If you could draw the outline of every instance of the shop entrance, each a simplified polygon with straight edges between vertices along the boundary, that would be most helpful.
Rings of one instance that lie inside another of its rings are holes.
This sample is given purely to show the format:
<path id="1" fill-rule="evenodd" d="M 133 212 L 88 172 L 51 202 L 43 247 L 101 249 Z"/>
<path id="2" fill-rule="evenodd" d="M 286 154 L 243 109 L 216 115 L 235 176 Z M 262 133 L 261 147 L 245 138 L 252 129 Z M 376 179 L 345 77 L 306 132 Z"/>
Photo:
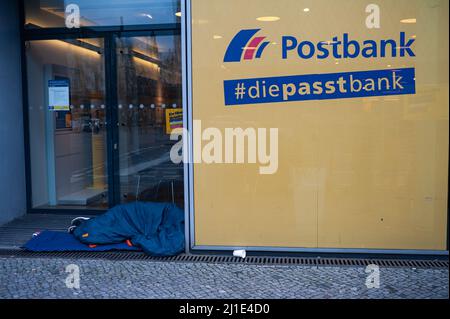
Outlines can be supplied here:
<path id="1" fill-rule="evenodd" d="M 36 212 L 52 210 L 56 211 L 79 210 L 99 213 L 117 204 L 138 201 L 155 201 L 174 202 L 183 208 L 183 164 L 173 164 L 170 158 L 170 149 L 176 141 L 170 141 L 170 131 L 182 123 L 181 78 L 181 49 L 179 29 L 122 32 L 102 30 L 61 36 L 42 34 L 26 41 L 25 50 L 28 85 L 28 129 L 30 168 L 29 198 L 31 209 Z"/>

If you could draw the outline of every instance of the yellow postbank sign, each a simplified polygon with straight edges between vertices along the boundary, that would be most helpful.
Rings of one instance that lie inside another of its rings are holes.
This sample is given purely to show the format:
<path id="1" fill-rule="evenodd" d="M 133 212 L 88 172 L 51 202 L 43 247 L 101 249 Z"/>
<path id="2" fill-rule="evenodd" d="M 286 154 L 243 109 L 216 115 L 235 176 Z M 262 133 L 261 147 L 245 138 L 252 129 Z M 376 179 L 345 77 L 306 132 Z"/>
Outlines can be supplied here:
<path id="1" fill-rule="evenodd" d="M 420 0 L 376 1 L 377 7 L 370 7 L 373 1 L 233 0 L 191 0 L 188 7 L 191 75 L 192 85 L 191 97 L 192 119 L 200 121 L 203 127 L 213 127 L 223 131 L 229 127 L 278 128 L 278 170 L 273 174 L 260 174 L 253 164 L 214 164 L 201 162 L 193 164 L 193 229 L 194 247 L 222 247 L 405 250 L 447 250 L 448 123 L 449 100 L 448 77 L 448 1 Z"/>

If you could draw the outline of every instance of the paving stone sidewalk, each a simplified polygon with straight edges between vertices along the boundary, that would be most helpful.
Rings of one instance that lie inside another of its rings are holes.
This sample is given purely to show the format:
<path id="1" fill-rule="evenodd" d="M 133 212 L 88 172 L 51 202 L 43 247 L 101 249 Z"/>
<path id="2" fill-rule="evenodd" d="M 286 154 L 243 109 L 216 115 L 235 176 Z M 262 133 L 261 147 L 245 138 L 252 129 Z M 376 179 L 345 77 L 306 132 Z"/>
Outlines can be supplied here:
<path id="1" fill-rule="evenodd" d="M 129 261 L 87 260 L 15 258 L 0 258 L 0 298 L 188 298 L 378 298 L 449 298 L 448 288 L 449 274 L 447 269 L 380 268 L 380 288 L 369 289 L 365 286 L 367 275 L 364 267 L 320 267 L 292 266 L 190 263 Z M 80 289 L 71 289 L 66 287 L 66 267 L 71 264 L 77 265 L 80 270 Z"/>

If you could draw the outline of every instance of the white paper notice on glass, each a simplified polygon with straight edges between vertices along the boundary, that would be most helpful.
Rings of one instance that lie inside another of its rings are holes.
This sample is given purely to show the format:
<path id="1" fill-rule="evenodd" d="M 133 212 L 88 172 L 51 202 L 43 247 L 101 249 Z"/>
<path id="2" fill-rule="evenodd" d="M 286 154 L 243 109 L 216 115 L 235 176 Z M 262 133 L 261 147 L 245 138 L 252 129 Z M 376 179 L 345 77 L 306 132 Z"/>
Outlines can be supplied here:
<path id="1" fill-rule="evenodd" d="M 51 80 L 48 82 L 49 104 L 49 110 L 56 111 L 70 111 L 70 101 L 69 84 L 69 80 Z"/>

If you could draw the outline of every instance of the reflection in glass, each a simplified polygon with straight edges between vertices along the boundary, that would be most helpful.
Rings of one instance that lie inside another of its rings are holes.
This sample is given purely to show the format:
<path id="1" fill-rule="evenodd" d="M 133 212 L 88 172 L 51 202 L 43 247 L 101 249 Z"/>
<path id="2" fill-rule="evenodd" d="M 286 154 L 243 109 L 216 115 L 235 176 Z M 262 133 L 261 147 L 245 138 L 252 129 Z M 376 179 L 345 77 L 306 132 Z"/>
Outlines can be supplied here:
<path id="1" fill-rule="evenodd" d="M 28 79 L 30 147 L 32 188 L 32 207 L 38 208 L 66 206 L 80 208 L 107 208 L 107 198 L 105 104 L 103 50 L 103 41 L 98 39 L 81 40 L 51 40 L 27 42 L 26 47 Z M 64 90 L 65 85 L 68 90 L 68 97 Z M 55 89 L 55 83 L 61 86 Z"/>
<path id="2" fill-rule="evenodd" d="M 77 4 L 80 10 L 80 26 L 115 26 L 156 24 L 175 23 L 180 22 L 180 17 L 175 14 L 180 11 L 180 5 L 179 0 L 72 0 L 68 1 L 58 0 L 25 0 L 26 28 L 53 27 L 65 27 L 65 10 L 68 4 Z"/>
<path id="3" fill-rule="evenodd" d="M 144 201 L 163 201 L 174 202 L 183 207 L 183 164 L 175 165 L 170 158 L 170 151 L 176 141 L 170 141 L 170 133 L 172 129 L 180 126 L 182 118 L 181 89 L 181 69 L 180 36 L 159 36 L 151 37 L 118 38 L 117 44 L 119 134 L 121 201 L 126 202 L 137 200 Z"/>

